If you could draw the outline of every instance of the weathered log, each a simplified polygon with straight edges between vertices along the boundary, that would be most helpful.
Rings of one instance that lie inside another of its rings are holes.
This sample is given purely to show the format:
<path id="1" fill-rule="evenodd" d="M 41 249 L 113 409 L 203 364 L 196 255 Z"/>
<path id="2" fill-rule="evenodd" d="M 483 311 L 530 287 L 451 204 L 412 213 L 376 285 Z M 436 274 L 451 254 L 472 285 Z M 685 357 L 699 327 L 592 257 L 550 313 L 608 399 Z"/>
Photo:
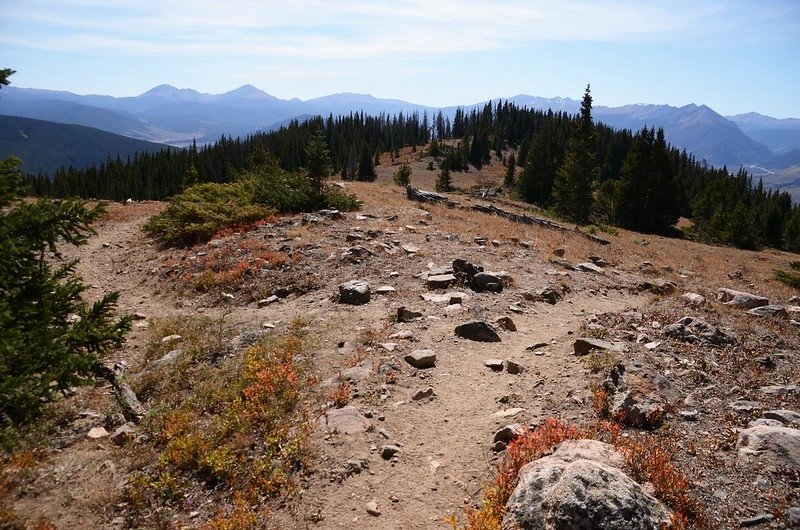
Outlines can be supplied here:
<path id="1" fill-rule="evenodd" d="M 409 185 L 406 189 L 408 199 L 420 202 L 424 202 L 436 204 L 443 203 L 451 207 L 453 204 L 448 198 L 440 194 L 415 188 Z"/>
<path id="2" fill-rule="evenodd" d="M 594 235 L 542 218 L 521 214 L 517 214 L 497 207 L 493 205 L 473 205 L 471 209 L 484 213 L 497 215 L 517 223 L 541 226 L 552 229 L 565 232 L 574 232 L 579 234 L 594 242 L 604 245 L 610 244 L 609 241 Z"/>
<path id="3" fill-rule="evenodd" d="M 118 362 L 111 366 L 100 363 L 97 363 L 94 368 L 95 373 L 109 381 L 114 388 L 117 399 L 121 405 L 123 414 L 127 420 L 138 424 L 145 416 L 147 411 L 138 399 L 135 393 L 129 384 L 123 378 L 125 367 L 124 363 Z"/>

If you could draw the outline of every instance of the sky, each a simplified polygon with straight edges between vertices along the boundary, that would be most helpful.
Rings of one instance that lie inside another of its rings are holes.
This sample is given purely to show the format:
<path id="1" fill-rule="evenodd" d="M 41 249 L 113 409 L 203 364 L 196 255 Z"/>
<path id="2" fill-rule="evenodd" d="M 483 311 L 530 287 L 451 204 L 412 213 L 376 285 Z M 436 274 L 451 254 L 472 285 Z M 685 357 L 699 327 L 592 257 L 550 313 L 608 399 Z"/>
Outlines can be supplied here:
<path id="1" fill-rule="evenodd" d="M 706 104 L 724 116 L 753 111 L 780 118 L 800 116 L 800 0 L 692 0 L 649 1 L 633 0 L 461 0 L 356 0 L 306 1 L 280 0 L 0 0 L 0 66 L 18 71 L 11 79 L 13 86 L 63 90 L 82 94 L 137 95 L 161 84 L 219 94 L 249 83 L 279 98 L 309 99 L 340 92 L 364 93 L 433 106 L 469 104 L 521 94 L 579 99 L 590 82 L 595 105 L 616 106 L 633 103 Z"/>

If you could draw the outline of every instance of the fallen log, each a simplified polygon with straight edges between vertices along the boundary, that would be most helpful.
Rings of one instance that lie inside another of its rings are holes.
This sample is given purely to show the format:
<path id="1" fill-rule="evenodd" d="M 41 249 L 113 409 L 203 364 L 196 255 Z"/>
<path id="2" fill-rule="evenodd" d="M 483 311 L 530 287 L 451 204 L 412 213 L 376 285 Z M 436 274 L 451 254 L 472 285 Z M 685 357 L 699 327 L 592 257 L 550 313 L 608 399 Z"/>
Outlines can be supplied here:
<path id="1" fill-rule="evenodd" d="M 433 204 L 443 203 L 449 206 L 453 206 L 454 203 L 444 196 L 434 192 L 426 191 L 415 188 L 409 185 L 406 189 L 408 199 L 420 202 L 432 203 Z"/>
<path id="2" fill-rule="evenodd" d="M 610 241 L 604 239 L 594 235 L 546 219 L 522 214 L 517 214 L 497 207 L 492 205 L 474 205 L 471 209 L 484 213 L 497 215 L 517 223 L 541 226 L 552 229 L 565 232 L 574 232 L 579 234 L 594 242 L 604 245 L 610 244 Z"/>
<path id="3" fill-rule="evenodd" d="M 125 368 L 125 364 L 121 362 L 116 362 L 112 367 L 101 363 L 97 363 L 94 368 L 95 373 L 109 381 L 114 388 L 117 399 L 121 405 L 123 414 L 127 420 L 138 424 L 145 416 L 147 411 L 138 399 L 135 393 L 129 384 L 123 378 Z"/>

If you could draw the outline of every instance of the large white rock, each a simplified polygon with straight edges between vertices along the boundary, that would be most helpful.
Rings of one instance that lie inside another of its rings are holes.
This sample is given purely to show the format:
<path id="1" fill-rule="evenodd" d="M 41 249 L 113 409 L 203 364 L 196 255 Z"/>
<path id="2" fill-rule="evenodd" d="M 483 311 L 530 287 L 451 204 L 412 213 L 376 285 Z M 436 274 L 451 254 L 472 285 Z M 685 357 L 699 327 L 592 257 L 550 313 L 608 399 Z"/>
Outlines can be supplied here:
<path id="1" fill-rule="evenodd" d="M 502 524 L 504 528 L 567 530 L 577 528 L 612 528 L 616 530 L 627 530 L 658 529 L 663 524 L 669 524 L 670 514 L 663 504 L 648 493 L 622 471 L 623 458 L 611 445 L 592 440 L 565 441 L 557 447 L 553 454 L 527 464 L 520 472 L 518 484 L 508 501 Z"/>

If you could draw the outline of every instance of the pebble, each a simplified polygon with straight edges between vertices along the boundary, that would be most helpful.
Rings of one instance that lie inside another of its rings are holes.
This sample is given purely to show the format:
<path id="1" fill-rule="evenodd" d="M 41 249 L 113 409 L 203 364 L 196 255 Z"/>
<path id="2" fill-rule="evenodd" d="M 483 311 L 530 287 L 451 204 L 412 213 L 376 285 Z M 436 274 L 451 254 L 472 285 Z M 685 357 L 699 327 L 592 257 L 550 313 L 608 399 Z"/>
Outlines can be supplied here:
<path id="1" fill-rule="evenodd" d="M 378 508 L 377 502 L 373 500 L 373 501 L 368 502 L 365 507 L 368 514 L 372 516 L 377 517 L 381 515 L 381 513 Z"/>

